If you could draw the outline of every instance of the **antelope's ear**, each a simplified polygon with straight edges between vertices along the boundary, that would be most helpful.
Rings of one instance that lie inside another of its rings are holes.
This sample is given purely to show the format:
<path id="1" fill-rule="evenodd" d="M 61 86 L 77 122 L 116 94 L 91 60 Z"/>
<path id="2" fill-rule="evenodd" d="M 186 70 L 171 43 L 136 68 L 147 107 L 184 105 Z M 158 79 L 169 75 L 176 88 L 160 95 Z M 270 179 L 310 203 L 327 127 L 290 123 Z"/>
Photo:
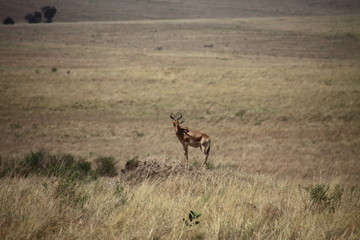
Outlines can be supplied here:
<path id="1" fill-rule="evenodd" d="M 184 120 L 182 120 L 178 123 L 180 124 L 184 123 Z"/>

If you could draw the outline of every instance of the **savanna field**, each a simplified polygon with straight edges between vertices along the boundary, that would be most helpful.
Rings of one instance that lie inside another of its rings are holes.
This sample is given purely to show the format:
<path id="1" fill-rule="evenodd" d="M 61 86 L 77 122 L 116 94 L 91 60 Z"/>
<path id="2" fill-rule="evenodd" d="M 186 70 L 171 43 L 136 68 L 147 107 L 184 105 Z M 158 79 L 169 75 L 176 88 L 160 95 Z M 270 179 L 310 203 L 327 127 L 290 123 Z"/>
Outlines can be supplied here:
<path id="1" fill-rule="evenodd" d="M 278 8 L 268 1 L 211 3 L 210 7 L 202 1 L 151 1 L 141 4 L 130 1 L 115 2 L 80 1 L 76 4 L 69 1 L 45 3 L 32 0 L 29 6 L 16 0 L 0 11 L 2 19 L 17 4 L 16 25 L 0 25 L 0 239 L 245 239 L 351 239 L 360 240 L 360 5 L 352 0 L 309 4 L 298 1 L 288 1 Z M 190 166 L 185 166 L 181 146 L 172 129 L 170 113 L 182 113 L 185 122 L 181 125 L 207 133 L 211 139 L 209 163 L 202 168 L 203 155 L 199 149 L 189 148 Z M 20 17 L 47 3 L 58 7 L 53 23 L 27 24 Z M 86 11 L 75 11 L 87 5 Z"/>

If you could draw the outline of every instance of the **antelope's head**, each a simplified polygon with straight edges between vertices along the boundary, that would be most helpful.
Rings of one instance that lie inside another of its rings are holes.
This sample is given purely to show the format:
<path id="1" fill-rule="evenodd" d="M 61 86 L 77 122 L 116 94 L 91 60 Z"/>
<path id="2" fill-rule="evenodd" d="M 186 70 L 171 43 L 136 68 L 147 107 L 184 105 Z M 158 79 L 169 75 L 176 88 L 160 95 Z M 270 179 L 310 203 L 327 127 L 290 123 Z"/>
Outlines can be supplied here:
<path id="1" fill-rule="evenodd" d="M 172 114 L 171 112 L 170 117 L 173 121 L 172 122 L 175 134 L 176 133 L 179 131 L 180 125 L 181 124 L 185 121 L 179 119 L 183 118 L 182 117 L 181 113 L 179 117 L 177 117 L 172 115 Z"/>

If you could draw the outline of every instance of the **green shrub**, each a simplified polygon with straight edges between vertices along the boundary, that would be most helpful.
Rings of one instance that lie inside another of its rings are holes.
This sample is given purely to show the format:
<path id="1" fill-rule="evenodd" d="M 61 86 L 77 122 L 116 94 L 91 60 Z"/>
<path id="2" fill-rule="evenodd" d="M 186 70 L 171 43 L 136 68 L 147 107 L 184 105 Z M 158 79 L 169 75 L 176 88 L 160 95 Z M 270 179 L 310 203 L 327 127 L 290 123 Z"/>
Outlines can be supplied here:
<path id="1" fill-rule="evenodd" d="M 94 175 L 92 171 L 91 170 L 91 163 L 85 160 L 81 159 L 82 160 L 77 161 L 75 168 L 82 174 L 80 175 L 84 175 L 85 176 L 91 174 L 89 175 Z"/>
<path id="2" fill-rule="evenodd" d="M 120 197 L 122 196 L 124 191 L 124 187 L 120 184 L 116 184 L 115 189 L 115 190 L 114 194 L 119 197 Z"/>
<path id="3" fill-rule="evenodd" d="M 16 159 L 4 159 L 0 158 L 0 177 L 7 177 L 5 176 L 16 177 L 14 176 L 26 177 L 30 175 L 48 176 L 54 176 L 59 177 L 70 174 L 76 174 L 79 178 L 83 178 L 88 176 L 92 177 L 96 177 L 95 173 L 91 169 L 91 163 L 87 161 L 83 160 L 76 160 L 74 156 L 70 154 L 49 154 L 43 150 L 35 152 L 28 153 L 24 158 Z"/>
<path id="4" fill-rule="evenodd" d="M 59 199 L 63 201 L 67 204 L 76 205 L 83 207 L 84 204 L 88 198 L 88 196 L 78 193 L 77 192 L 78 187 L 82 184 L 81 183 L 79 176 L 79 172 L 75 171 L 69 171 L 64 175 L 60 177 L 55 188 L 54 193 L 54 197 Z"/>
<path id="5" fill-rule="evenodd" d="M 37 152 L 32 152 L 29 154 L 25 156 L 24 160 L 26 171 L 26 175 L 31 172 L 37 173 L 38 172 L 39 172 L 45 168 L 46 155 L 45 151 L 41 150 Z"/>
<path id="6" fill-rule="evenodd" d="M 215 165 L 211 163 L 206 163 L 205 168 L 206 166 L 206 169 L 210 170 L 214 170 L 215 169 Z"/>
<path id="7" fill-rule="evenodd" d="M 341 200 L 344 190 L 340 185 L 335 185 L 334 188 L 329 188 L 331 187 L 324 184 L 318 184 L 320 185 L 306 187 L 305 190 L 307 190 L 309 194 L 310 202 L 310 209 L 315 210 L 321 210 L 319 211 L 326 210 L 332 211 L 334 212 L 341 202 Z"/>
<path id="8" fill-rule="evenodd" d="M 119 199 L 119 203 L 118 201 L 117 206 L 120 206 L 125 204 L 128 200 L 128 198 L 126 194 L 125 189 L 121 184 L 117 183 L 116 185 L 115 183 L 115 188 L 114 195 Z"/>
<path id="9" fill-rule="evenodd" d="M 188 215 L 188 218 L 187 219 L 183 218 L 183 220 L 186 226 L 191 227 L 200 223 L 200 221 L 198 220 L 201 215 L 201 214 L 191 210 L 190 211 Z"/>
<path id="10" fill-rule="evenodd" d="M 57 155 L 52 155 L 48 157 L 47 166 L 45 170 L 44 175 L 51 176 L 60 176 L 64 175 L 68 172 L 73 170 L 73 169 L 76 164 L 75 158 L 72 155 L 68 154 L 61 154 Z"/>
<path id="11" fill-rule="evenodd" d="M 115 166 L 117 162 L 115 160 L 113 157 L 100 157 L 96 159 L 95 158 L 96 170 L 95 168 L 96 173 L 100 176 L 104 176 L 113 177 L 117 175 L 118 173 Z"/>

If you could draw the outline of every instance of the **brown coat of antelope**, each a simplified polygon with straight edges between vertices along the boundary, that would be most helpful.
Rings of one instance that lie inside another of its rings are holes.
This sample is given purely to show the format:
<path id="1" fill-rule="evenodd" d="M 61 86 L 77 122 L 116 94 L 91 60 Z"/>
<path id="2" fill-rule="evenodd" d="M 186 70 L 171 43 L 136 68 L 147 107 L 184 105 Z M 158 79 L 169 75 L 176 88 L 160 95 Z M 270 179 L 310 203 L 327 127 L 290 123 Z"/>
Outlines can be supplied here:
<path id="1" fill-rule="evenodd" d="M 181 120 L 182 116 L 175 118 L 171 113 L 169 117 L 173 120 L 172 122 L 174 130 L 174 131 L 176 135 L 183 147 L 184 154 L 186 159 L 186 165 L 188 165 L 188 146 L 190 146 L 196 148 L 200 147 L 201 150 L 205 156 L 203 165 L 206 165 L 210 150 L 210 140 L 209 136 L 204 133 L 203 133 L 196 131 L 191 130 L 186 127 L 181 127 L 180 125 L 185 121 Z"/>

